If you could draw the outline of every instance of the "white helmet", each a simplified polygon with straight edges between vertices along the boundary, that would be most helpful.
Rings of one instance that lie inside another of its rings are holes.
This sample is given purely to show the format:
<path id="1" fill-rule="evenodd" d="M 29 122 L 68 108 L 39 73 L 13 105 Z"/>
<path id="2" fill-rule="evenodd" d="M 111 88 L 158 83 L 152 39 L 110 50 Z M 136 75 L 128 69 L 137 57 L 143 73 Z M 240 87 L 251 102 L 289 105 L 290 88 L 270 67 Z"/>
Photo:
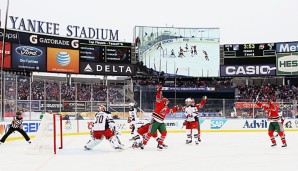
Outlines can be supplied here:
<path id="1" fill-rule="evenodd" d="M 192 98 L 188 98 L 185 100 L 185 104 L 188 105 L 194 104 L 194 100 Z"/>
<path id="2" fill-rule="evenodd" d="M 134 103 L 129 103 L 129 106 L 134 106 Z"/>

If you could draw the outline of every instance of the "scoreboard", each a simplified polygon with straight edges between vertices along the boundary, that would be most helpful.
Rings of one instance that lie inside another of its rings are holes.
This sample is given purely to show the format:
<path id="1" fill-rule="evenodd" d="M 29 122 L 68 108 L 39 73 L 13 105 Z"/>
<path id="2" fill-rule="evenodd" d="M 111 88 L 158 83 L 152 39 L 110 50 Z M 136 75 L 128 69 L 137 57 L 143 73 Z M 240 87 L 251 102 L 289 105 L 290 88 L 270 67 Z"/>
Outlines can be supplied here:
<path id="1" fill-rule="evenodd" d="M 228 44 L 224 45 L 224 57 L 266 57 L 266 56 L 270 57 L 275 56 L 276 52 L 276 47 L 275 43 L 265 43 L 263 44 Z"/>
<path id="2" fill-rule="evenodd" d="M 129 64 L 131 61 L 132 45 L 131 43 L 121 42 L 109 42 L 105 41 L 89 40 L 80 40 L 80 57 L 81 61 L 102 62 L 123 63 Z"/>
<path id="3" fill-rule="evenodd" d="M 259 64 L 275 64 L 276 62 L 276 44 L 274 43 L 263 43 L 259 44 L 225 44 L 221 50 L 221 59 L 223 59 L 222 65 L 232 65 Z"/>

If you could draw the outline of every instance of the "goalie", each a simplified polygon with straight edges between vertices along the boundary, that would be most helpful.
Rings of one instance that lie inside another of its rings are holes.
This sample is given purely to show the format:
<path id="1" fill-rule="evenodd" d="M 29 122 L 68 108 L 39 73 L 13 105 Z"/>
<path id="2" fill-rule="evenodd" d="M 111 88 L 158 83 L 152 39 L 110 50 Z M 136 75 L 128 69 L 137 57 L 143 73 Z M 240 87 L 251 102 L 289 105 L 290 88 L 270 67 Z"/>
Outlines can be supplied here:
<path id="1" fill-rule="evenodd" d="M 114 121 L 110 114 L 107 112 L 105 106 L 101 105 L 99 107 L 99 112 L 96 113 L 95 116 L 93 124 L 91 130 L 91 138 L 86 144 L 84 147 L 86 150 L 90 150 L 100 143 L 104 138 L 105 137 L 111 144 L 114 149 L 119 150 L 123 150 L 123 146 L 119 140 L 119 138 L 117 136 L 118 131 Z"/>

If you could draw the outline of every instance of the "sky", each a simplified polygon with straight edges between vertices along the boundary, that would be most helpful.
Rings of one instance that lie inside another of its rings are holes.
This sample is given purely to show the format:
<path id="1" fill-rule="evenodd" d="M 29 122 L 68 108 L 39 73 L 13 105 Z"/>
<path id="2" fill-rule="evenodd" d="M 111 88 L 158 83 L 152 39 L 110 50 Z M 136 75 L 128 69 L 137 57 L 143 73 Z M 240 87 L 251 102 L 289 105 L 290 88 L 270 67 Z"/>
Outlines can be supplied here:
<path id="1" fill-rule="evenodd" d="M 173 1 L 149 0 L 151 1 L 125 0 L 111 0 L 107 1 L 91 0 L 78 1 L 60 0 L 53 0 L 49 1 L 41 0 L 10 0 L 8 15 L 27 19 L 45 21 L 59 23 L 61 27 L 69 25 L 75 25 L 87 27 L 102 28 L 108 28 L 114 30 L 119 30 L 119 41 L 133 42 L 133 28 L 136 26 L 151 26 L 164 27 L 166 26 L 199 28 L 216 27 L 220 28 L 220 39 L 221 44 L 239 43 L 262 43 L 273 42 L 298 41 L 298 26 L 297 22 L 298 11 L 297 9 L 298 1 L 294 0 L 251 0 L 247 1 L 231 0 L 207 0 L 203 1 L 199 0 L 184 0 L 177 3 Z M 0 0 L 1 18 L 2 23 L 4 23 L 7 0 Z M 11 28 L 10 24 L 7 28 Z"/>

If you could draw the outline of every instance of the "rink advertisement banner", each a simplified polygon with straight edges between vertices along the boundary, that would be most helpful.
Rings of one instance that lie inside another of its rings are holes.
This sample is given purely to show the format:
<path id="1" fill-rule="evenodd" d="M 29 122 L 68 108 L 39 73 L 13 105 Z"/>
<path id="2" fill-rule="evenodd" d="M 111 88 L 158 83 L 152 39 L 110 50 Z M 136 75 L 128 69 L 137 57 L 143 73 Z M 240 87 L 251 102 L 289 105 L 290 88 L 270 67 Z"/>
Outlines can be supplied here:
<path id="1" fill-rule="evenodd" d="M 298 52 L 294 52 L 292 53 L 281 53 L 277 54 L 277 75 L 297 75 L 298 73 Z"/>
<path id="2" fill-rule="evenodd" d="M 17 101 L 18 108 L 19 110 L 23 109 L 30 110 L 30 102 L 28 101 Z M 39 111 L 40 109 L 40 101 L 31 101 L 31 110 L 34 111 Z"/>
<path id="3" fill-rule="evenodd" d="M 279 53 L 295 52 L 298 52 L 298 41 L 294 42 L 288 42 L 280 43 L 276 43 L 276 52 Z"/>
<path id="4" fill-rule="evenodd" d="M 101 75 L 123 76 L 134 76 L 135 74 L 135 65 L 131 64 L 124 64 L 106 63 L 101 63 L 85 62 L 81 62 L 80 65 L 80 73 L 82 74 Z"/>
<path id="5" fill-rule="evenodd" d="M 175 87 L 177 88 L 173 87 L 163 87 L 163 90 L 168 91 L 174 91 L 172 90 L 181 91 L 215 91 L 215 87 L 199 87 L 195 88 L 191 87 Z"/>
<path id="6" fill-rule="evenodd" d="M 52 101 L 47 101 L 46 104 L 46 109 L 45 109 L 44 105 L 45 104 L 41 102 L 40 106 L 40 110 L 44 110 L 49 111 L 47 110 L 52 110 L 54 112 L 59 112 L 61 107 L 62 110 L 63 106 L 60 102 Z"/>
<path id="7" fill-rule="evenodd" d="M 259 107 L 258 107 L 256 103 L 252 102 L 235 102 L 235 108 L 261 108 Z M 279 108 L 279 103 L 275 102 L 273 104 L 278 106 Z"/>
<path id="8" fill-rule="evenodd" d="M 4 68 L 11 68 L 11 43 L 7 42 L 5 42 L 5 46 L 4 57 Z M 0 45 L 0 60 L 2 61 L 3 46 L 3 42 L 1 40 Z M 1 69 L 1 65 L 0 67 Z"/>
<path id="9" fill-rule="evenodd" d="M 263 131 L 261 132 L 267 131 L 268 127 L 270 123 L 265 119 L 217 119 L 200 119 L 201 132 L 256 132 Z M 83 134 L 89 134 L 92 124 L 93 120 L 63 120 L 62 123 L 63 132 L 65 135 L 70 134 L 82 133 Z M 168 132 L 185 132 L 185 126 L 181 126 L 183 125 L 184 120 L 180 119 L 175 119 L 171 120 L 167 120 L 165 122 Z M 27 132 L 29 136 L 35 135 L 39 127 L 40 121 L 29 121 L 25 120 L 23 123 L 25 132 Z M 298 119 L 286 119 L 284 123 L 284 127 L 286 131 L 298 131 Z M 131 129 L 129 129 L 129 125 L 126 120 L 115 120 L 117 127 L 124 133 L 130 133 Z M 12 122 L 0 122 L 0 135 L 3 135 L 7 130 L 7 125 Z M 15 133 L 17 134 L 11 134 L 8 139 L 16 137 L 24 138 L 20 135 L 22 134 Z"/>
<path id="10" fill-rule="evenodd" d="M 63 109 L 61 109 L 65 112 L 81 111 L 86 111 L 86 106 L 85 102 L 76 102 L 78 103 L 72 102 L 64 102 L 63 105 Z"/>
<path id="11" fill-rule="evenodd" d="M 220 76 L 225 77 L 236 77 L 255 76 L 267 76 L 265 75 L 271 76 L 275 76 L 276 74 L 276 72 L 275 65 L 269 64 L 267 65 L 224 65 L 220 66 Z"/>
<path id="12" fill-rule="evenodd" d="M 21 69 L 37 71 L 46 71 L 46 49 L 45 47 L 33 46 L 28 46 L 21 44 L 12 44 L 12 68 L 15 69 Z"/>

